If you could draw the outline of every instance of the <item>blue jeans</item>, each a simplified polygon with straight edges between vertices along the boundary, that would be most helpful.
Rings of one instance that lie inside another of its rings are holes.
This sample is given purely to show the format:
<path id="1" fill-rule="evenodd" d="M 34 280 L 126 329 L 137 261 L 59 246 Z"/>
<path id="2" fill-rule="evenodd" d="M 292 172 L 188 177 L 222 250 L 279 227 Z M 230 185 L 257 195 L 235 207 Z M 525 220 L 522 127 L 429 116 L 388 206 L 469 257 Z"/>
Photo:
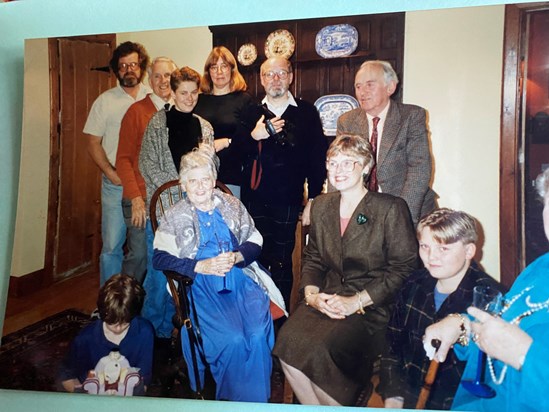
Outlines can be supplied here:
<path id="1" fill-rule="evenodd" d="M 142 312 L 142 316 L 149 320 L 153 324 L 157 337 L 162 338 L 170 338 L 174 327 L 172 320 L 175 310 L 173 299 L 167 290 L 167 281 L 162 271 L 155 270 L 152 265 L 154 233 L 149 219 L 147 219 L 146 229 L 147 247 L 147 274 L 143 283 L 146 294 L 144 301 Z"/>
<path id="2" fill-rule="evenodd" d="M 122 200 L 122 186 L 113 185 L 108 178 L 102 175 L 101 203 L 102 209 L 102 226 L 101 230 L 103 244 L 100 256 L 100 285 L 102 285 L 112 276 L 116 274 L 121 273 L 123 257 L 123 248 L 126 238 L 126 225 L 124 220 L 121 202 Z"/>
<path id="3" fill-rule="evenodd" d="M 122 207 L 125 223 L 127 227 L 127 238 L 126 245 L 128 250 L 123 260 L 122 269 L 122 273 L 132 276 L 142 285 L 147 269 L 147 245 L 145 229 L 133 226 L 131 222 L 132 212 L 132 205 L 131 200 L 123 199 L 122 202 Z"/>

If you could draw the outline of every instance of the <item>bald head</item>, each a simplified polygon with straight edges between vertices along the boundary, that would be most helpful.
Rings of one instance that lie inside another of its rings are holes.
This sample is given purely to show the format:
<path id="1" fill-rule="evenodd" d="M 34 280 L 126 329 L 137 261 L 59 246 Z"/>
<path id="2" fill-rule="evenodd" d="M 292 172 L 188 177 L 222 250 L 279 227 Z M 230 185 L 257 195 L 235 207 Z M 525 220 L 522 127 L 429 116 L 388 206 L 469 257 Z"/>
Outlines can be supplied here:
<path id="1" fill-rule="evenodd" d="M 292 67 L 290 62 L 286 59 L 282 57 L 274 57 L 266 60 L 261 66 L 260 72 L 261 74 L 261 83 L 265 90 L 268 100 L 280 101 L 288 98 L 288 91 L 293 79 Z"/>

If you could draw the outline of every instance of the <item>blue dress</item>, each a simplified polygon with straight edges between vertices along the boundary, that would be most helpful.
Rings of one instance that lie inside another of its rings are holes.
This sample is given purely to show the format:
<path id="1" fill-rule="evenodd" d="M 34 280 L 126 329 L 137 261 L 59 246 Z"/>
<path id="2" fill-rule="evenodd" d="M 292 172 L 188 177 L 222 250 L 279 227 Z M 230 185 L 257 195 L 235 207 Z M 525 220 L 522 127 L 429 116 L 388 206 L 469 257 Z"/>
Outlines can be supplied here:
<path id="1" fill-rule="evenodd" d="M 238 401 L 267 402 L 270 396 L 270 378 L 272 366 L 271 351 L 274 344 L 274 334 L 272 321 L 269 309 L 269 298 L 264 291 L 238 268 L 234 266 L 227 275 L 227 285 L 231 291 L 225 294 L 218 293 L 223 287 L 223 277 L 197 274 L 192 287 L 192 292 L 202 337 L 205 357 L 216 383 L 216 399 Z M 200 228 L 200 242 L 196 259 L 201 260 L 219 255 L 219 241 L 229 242 L 229 250 L 234 250 L 235 238 L 231 234 L 219 211 L 215 209 L 209 212 L 197 211 Z M 190 346 L 187 333 L 182 332 L 182 344 L 184 356 L 188 366 L 192 365 Z M 204 378 L 204 367 L 197 352 L 202 383 Z M 189 372 L 192 388 L 196 389 L 194 374 Z"/>
<path id="2" fill-rule="evenodd" d="M 523 318 L 519 324 L 521 329 L 534 339 L 526 356 L 525 361 L 520 372 L 508 365 L 505 377 L 501 385 L 497 385 L 493 382 L 487 364 L 485 372 L 485 380 L 496 392 L 496 397 L 489 399 L 485 399 L 476 397 L 460 386 L 457 392 L 452 406 L 452 410 L 512 412 L 521 411 L 549 411 L 549 399 L 546 393 L 549 380 L 549 349 L 549 312 L 547 307 Z M 549 253 L 542 256 L 530 264 L 515 281 L 511 289 L 505 296 L 506 301 L 517 298 L 502 315 L 503 320 L 510 321 L 529 309 L 528 303 L 542 303 L 549 300 Z M 468 361 L 464 372 L 463 379 L 475 379 L 477 359 L 479 350 L 476 344 L 472 343 L 467 347 L 454 345 L 454 350 L 459 357 Z M 504 364 L 499 361 L 494 360 L 495 376 L 499 378 Z"/>

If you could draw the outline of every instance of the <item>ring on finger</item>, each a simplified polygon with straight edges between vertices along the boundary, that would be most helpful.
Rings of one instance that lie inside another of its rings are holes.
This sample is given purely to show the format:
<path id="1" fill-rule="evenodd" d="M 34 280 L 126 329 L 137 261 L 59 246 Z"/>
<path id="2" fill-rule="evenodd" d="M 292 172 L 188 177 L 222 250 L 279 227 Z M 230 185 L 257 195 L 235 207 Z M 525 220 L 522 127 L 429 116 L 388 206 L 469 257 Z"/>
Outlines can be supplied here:
<path id="1" fill-rule="evenodd" d="M 473 342 L 478 342 L 480 338 L 479 334 L 477 333 L 473 333 L 472 338 Z"/>

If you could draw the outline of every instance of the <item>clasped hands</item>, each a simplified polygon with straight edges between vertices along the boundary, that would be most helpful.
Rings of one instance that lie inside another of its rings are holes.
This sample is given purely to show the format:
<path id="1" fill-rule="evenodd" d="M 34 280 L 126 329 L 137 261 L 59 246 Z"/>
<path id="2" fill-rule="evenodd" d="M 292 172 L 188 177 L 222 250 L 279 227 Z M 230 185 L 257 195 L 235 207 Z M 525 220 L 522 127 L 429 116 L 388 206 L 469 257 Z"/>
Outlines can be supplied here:
<path id="1" fill-rule="evenodd" d="M 320 292 L 318 293 L 312 293 L 307 295 L 306 300 L 306 304 L 333 319 L 344 319 L 348 316 L 357 312 L 357 298 L 355 295 L 351 296 L 343 296 L 335 294 L 329 294 Z"/>
<path id="2" fill-rule="evenodd" d="M 196 263 L 195 271 L 204 275 L 225 276 L 232 268 L 238 262 L 239 252 L 225 252 L 227 253 L 222 253 L 214 257 L 202 260 Z"/>
<path id="3" fill-rule="evenodd" d="M 490 356 L 510 365 L 516 369 L 520 369 L 522 361 L 533 341 L 531 337 L 516 325 L 474 307 L 470 307 L 466 311 L 476 319 L 476 323 L 466 318 L 466 328 L 471 331 L 472 336 L 479 348 Z M 425 332 L 424 339 L 424 345 L 435 339 L 441 340 L 441 344 L 435 355 L 438 362 L 444 362 L 451 347 L 457 340 L 460 334 L 460 320 L 455 317 L 446 317 L 446 318 L 428 327 Z"/>

